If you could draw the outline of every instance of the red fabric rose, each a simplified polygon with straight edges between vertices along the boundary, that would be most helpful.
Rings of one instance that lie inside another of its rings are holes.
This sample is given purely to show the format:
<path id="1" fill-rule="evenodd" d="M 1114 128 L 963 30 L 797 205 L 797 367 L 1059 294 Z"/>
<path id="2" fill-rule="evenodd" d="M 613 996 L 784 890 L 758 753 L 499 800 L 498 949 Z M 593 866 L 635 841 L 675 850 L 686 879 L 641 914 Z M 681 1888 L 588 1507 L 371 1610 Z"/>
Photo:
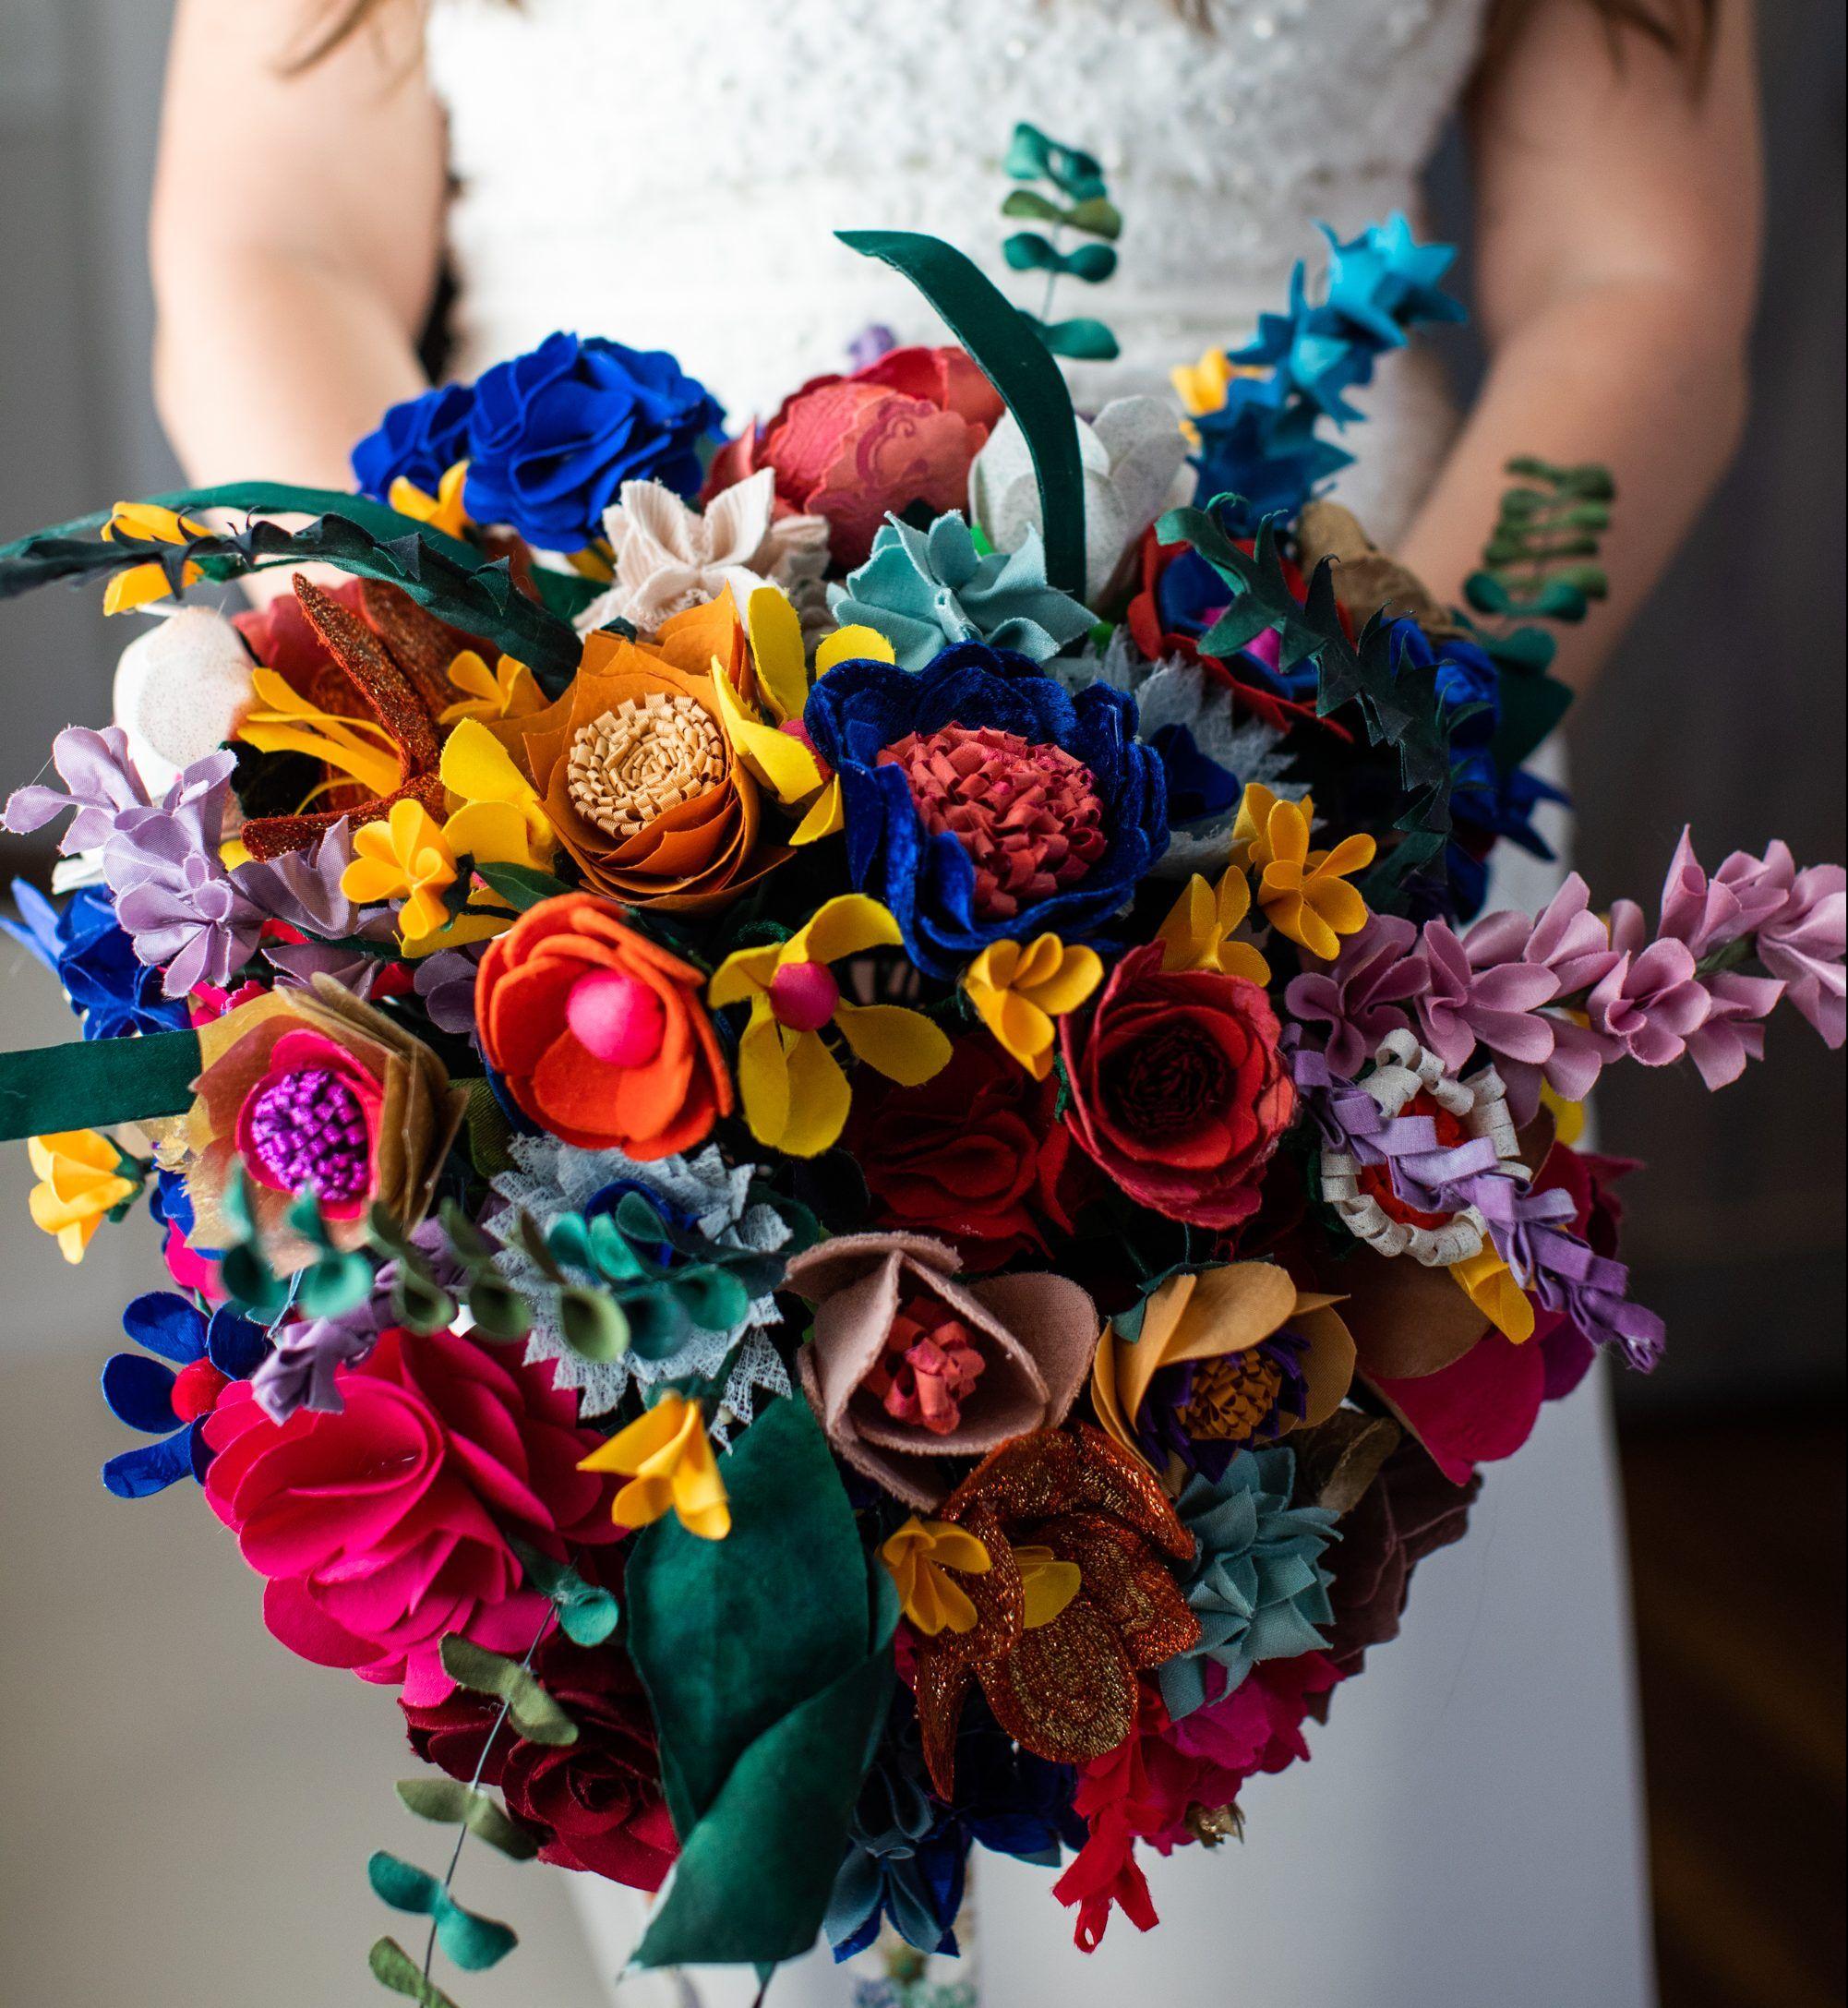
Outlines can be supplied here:
<path id="1" fill-rule="evenodd" d="M 603 1439 L 576 1425 L 576 1394 L 553 1388 L 551 1364 L 521 1365 L 451 1333 L 386 1332 L 366 1360 L 336 1375 L 344 1407 L 339 1413 L 299 1412 L 280 1426 L 270 1420 L 245 1382 L 226 1389 L 204 1431 L 214 1456 L 204 1487 L 212 1510 L 237 1534 L 244 1557 L 269 1581 L 264 1607 L 267 1626 L 283 1645 L 317 1664 L 348 1667 L 374 1682 L 402 1683 L 410 1701 L 438 1701 L 452 1688 L 438 1656 L 441 1637 L 460 1632 L 495 1650 L 524 1653 L 545 1621 L 546 1601 L 522 1587 L 522 1570 L 509 1536 L 564 1560 L 568 1544 L 613 1541 L 607 1480 L 575 1468 Z"/>
<path id="2" fill-rule="evenodd" d="M 845 1143 L 865 1177 L 877 1225 L 941 1235 L 954 1244 L 967 1269 L 986 1273 L 1024 1254 L 1047 1252 L 1046 1229 L 1073 1232 L 1068 1202 L 1074 1202 L 1070 1134 L 1056 1118 L 1059 1087 L 1053 1077 L 1038 1083 L 984 1038 L 958 1040 L 947 1067 L 920 1088 L 885 1088 L 858 1098 Z"/>
<path id="3" fill-rule="evenodd" d="M 461 1689 L 436 1704 L 402 1703 L 412 1746 L 421 1758 L 465 1783 L 476 1777 L 503 1793 L 508 1811 L 539 1837 L 542 1860 L 650 1892 L 659 1890 L 678 1848 L 662 1793 L 655 1735 L 641 1684 L 626 1656 L 613 1646 L 585 1651 L 554 1632 L 534 1658 L 536 1677 L 578 1725 L 579 1738 L 567 1748 L 527 1742 L 504 1726 L 489 1749 L 486 1740 L 501 1713 L 497 1702 Z"/>
<path id="4" fill-rule="evenodd" d="M 720 451 L 708 473 L 705 499 L 765 465 L 774 469 L 779 506 L 829 520 L 834 563 L 847 570 L 864 561 L 884 516 L 920 502 L 933 514 L 966 506 L 970 467 L 1003 410 L 1002 400 L 961 348 L 898 348 L 848 376 L 817 377 L 792 395 L 766 426 L 749 430 Z"/>
<path id="5" fill-rule="evenodd" d="M 1258 1210 L 1260 1176 L 1298 1109 L 1295 1089 L 1279 1048 L 1280 1026 L 1265 991 L 1246 980 L 1211 970 L 1163 971 L 1163 944 L 1153 942 L 1122 957 L 1093 1009 L 1061 1020 L 1062 1046 L 1073 1100 L 1065 1119 L 1083 1149 L 1136 1202 L 1170 1218 L 1208 1228 L 1230 1229 Z"/>

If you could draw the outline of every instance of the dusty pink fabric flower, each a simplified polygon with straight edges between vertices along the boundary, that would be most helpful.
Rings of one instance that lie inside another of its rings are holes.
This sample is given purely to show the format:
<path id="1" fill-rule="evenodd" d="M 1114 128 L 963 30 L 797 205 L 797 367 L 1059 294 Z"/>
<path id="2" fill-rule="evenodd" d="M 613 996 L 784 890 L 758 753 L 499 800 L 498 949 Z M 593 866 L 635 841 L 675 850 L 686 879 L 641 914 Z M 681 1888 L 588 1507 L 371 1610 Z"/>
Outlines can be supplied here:
<path id="1" fill-rule="evenodd" d="M 803 1389 L 836 1450 L 848 1463 L 906 1504 L 926 1511 L 941 1504 L 963 1474 L 960 1461 L 979 1458 L 1014 1437 L 1059 1425 L 1088 1374 L 1101 1323 L 1088 1295 L 1074 1282 L 1051 1274 L 1015 1274 L 959 1283 L 955 1252 L 933 1238 L 898 1233 L 870 1233 L 829 1239 L 790 1263 L 785 1286 L 815 1305 L 812 1338 L 798 1357 Z"/>
<path id="2" fill-rule="evenodd" d="M 523 1567 L 510 1543 L 514 1537 L 559 1560 L 568 1545 L 611 1541 L 608 1481 L 576 1469 L 601 1438 L 577 1425 L 576 1395 L 553 1388 L 550 1365 L 513 1364 L 457 1335 L 388 1331 L 363 1364 L 340 1370 L 341 1413 L 298 1412 L 281 1426 L 270 1420 L 247 1383 L 227 1389 L 205 1427 L 213 1454 L 206 1497 L 254 1569 L 268 1578 L 264 1620 L 281 1642 L 315 1664 L 348 1667 L 370 1681 L 401 1683 L 410 1702 L 439 1701 L 453 1687 L 439 1665 L 439 1640 L 452 1632 L 516 1655 L 531 1644 L 546 1614 L 544 1598 L 522 1589 Z"/>
<path id="3" fill-rule="evenodd" d="M 1593 1029 L 1616 1040 L 1624 1052 L 1647 1066 L 1670 1064 L 1686 1053 L 1688 1038 L 1708 1017 L 1711 1003 L 1696 972 L 1696 957 L 1685 943 L 1672 938 L 1650 941 L 1640 909 L 1629 901 L 1618 901 L 1612 910 L 1611 939 L 1621 958 L 1593 989 L 1587 1008 Z"/>
<path id="4" fill-rule="evenodd" d="M 1664 880 L 1659 919 L 1660 934 L 1685 942 L 1698 961 L 1729 942 L 1755 932 L 1785 901 L 1794 874 L 1788 848 L 1775 842 L 1761 861 L 1742 851 L 1732 854 L 1710 880 L 1694 854 L 1690 829 L 1685 826 Z"/>
<path id="5" fill-rule="evenodd" d="M 1336 962 L 1314 965 L 1290 982 L 1284 997 L 1290 1015 L 1305 1024 L 1326 1024 L 1329 1028 L 1325 1058 L 1332 1073 L 1351 1080 L 1391 1032 L 1412 1028 L 1407 1009 L 1427 986 L 1430 973 L 1418 949 L 1418 931 L 1412 922 L 1396 916 L 1373 915 L 1360 932 L 1345 939 Z"/>
<path id="6" fill-rule="evenodd" d="M 1841 865 L 1821 865 L 1795 872 L 1783 903 L 1760 927 L 1756 943 L 1759 958 L 1771 975 L 1784 980 L 1790 1002 L 1833 1050 L 1841 1048 L 1848 1035 L 1848 1001 L 1844 1000 L 1844 938 L 1848 936 L 1848 874 Z M 1772 844 L 1767 858 L 1780 852 L 1787 864 L 1790 853 L 1782 844 Z"/>
<path id="7" fill-rule="evenodd" d="M 1707 1018 L 1687 1037 L 1686 1051 L 1710 1091 L 1732 1083 L 1743 1074 L 1748 1062 L 1764 1058 L 1765 1033 L 1762 1022 L 1786 991 L 1783 981 L 1724 971 L 1702 980 L 1709 1004 Z"/>
<path id="8" fill-rule="evenodd" d="M 1558 979 L 1550 968 L 1515 956 L 1504 959 L 1499 940 L 1493 933 L 1474 951 L 1444 922 L 1431 921 L 1422 930 L 1422 944 L 1430 977 L 1428 988 L 1416 1000 L 1425 1042 L 1453 1076 L 1462 1073 L 1479 1041 L 1500 1058 L 1538 1068 L 1552 1057 L 1554 1047 L 1554 1021 L 1540 1015 L 1542 1007 L 1559 994 Z"/>

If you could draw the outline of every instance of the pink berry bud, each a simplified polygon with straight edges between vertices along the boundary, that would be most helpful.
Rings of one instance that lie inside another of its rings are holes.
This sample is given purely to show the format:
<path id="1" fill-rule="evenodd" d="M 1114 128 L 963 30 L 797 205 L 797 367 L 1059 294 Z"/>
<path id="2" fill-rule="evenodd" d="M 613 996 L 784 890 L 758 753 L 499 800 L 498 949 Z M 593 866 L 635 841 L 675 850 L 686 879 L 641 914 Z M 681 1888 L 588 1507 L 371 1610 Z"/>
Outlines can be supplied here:
<path id="1" fill-rule="evenodd" d="M 780 1024 L 798 1032 L 814 1031 L 829 1022 L 840 1002 L 840 989 L 830 968 L 813 961 L 783 965 L 774 974 L 768 990 L 772 1010 Z"/>
<path id="2" fill-rule="evenodd" d="M 572 1035 L 595 1059 L 618 1067 L 639 1067 L 652 1061 L 661 1050 L 666 1022 L 662 1003 L 645 982 L 618 970 L 599 969 L 586 974 L 572 987 L 566 1003 L 566 1019 Z"/>

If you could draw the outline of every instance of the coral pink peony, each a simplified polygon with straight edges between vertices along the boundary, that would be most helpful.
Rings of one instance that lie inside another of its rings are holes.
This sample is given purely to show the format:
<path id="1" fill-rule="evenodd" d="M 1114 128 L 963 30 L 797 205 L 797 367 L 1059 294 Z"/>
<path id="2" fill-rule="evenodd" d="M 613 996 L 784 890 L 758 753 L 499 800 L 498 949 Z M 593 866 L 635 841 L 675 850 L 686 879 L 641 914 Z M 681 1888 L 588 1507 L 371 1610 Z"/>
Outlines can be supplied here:
<path id="1" fill-rule="evenodd" d="M 601 1438 L 576 1425 L 576 1396 L 551 1386 L 551 1365 L 515 1364 L 450 1332 L 425 1337 L 389 1330 L 364 1364 L 339 1371 L 342 1413 L 298 1413 L 280 1426 L 270 1420 L 246 1383 L 227 1389 L 204 1430 L 214 1457 L 205 1486 L 210 1507 L 237 1535 L 246 1560 L 269 1580 L 264 1617 L 274 1636 L 304 1658 L 403 1687 L 409 1702 L 438 1701 L 451 1688 L 438 1654 L 442 1637 L 460 1632 L 497 1651 L 524 1652 L 545 1618 L 545 1600 L 525 1590 L 512 1538 L 563 1560 L 567 1544 L 612 1541 L 607 1481 L 576 1469 Z"/>

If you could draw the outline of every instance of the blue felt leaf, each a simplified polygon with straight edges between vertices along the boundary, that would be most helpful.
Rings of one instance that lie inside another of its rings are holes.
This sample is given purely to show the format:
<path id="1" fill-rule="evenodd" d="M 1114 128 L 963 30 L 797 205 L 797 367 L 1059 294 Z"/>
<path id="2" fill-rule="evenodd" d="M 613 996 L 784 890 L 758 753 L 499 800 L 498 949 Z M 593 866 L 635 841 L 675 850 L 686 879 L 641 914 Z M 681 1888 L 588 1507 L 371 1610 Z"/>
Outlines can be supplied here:
<path id="1" fill-rule="evenodd" d="M 114 1415 L 127 1426 L 153 1435 L 163 1435 L 179 1427 L 181 1422 L 171 1402 L 176 1377 L 171 1368 L 138 1353 L 117 1353 L 107 1360 L 101 1377 L 102 1396 Z"/>
<path id="2" fill-rule="evenodd" d="M 137 1447 L 108 1461 L 102 1468 L 102 1484 L 114 1496 L 126 1499 L 152 1497 L 182 1479 L 195 1475 L 195 1445 L 203 1439 L 198 1425 L 195 1423 L 162 1440 Z"/>
<path id="3" fill-rule="evenodd" d="M 205 1355 L 205 1319 L 189 1299 L 172 1292 L 150 1292 L 136 1297 L 126 1307 L 121 1318 L 126 1334 L 147 1350 L 179 1365 L 188 1365 Z"/>

